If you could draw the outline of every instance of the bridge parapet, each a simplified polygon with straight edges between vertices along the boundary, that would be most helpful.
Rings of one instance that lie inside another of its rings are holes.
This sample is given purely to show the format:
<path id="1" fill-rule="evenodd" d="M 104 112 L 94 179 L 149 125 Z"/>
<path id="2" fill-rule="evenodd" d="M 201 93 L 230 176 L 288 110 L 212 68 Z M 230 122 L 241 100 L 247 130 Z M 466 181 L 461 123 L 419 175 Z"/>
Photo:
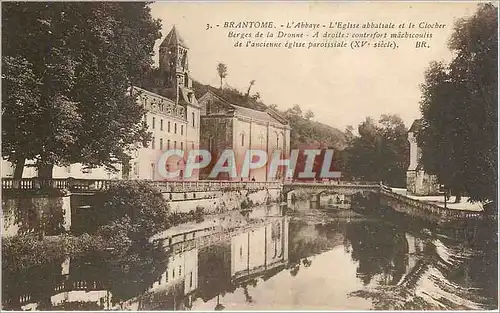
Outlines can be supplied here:
<path id="1" fill-rule="evenodd" d="M 346 194 L 354 194 L 360 192 L 374 192 L 378 193 L 381 189 L 381 184 L 374 182 L 349 182 L 335 183 L 321 182 L 317 183 L 297 182 L 292 183 L 285 183 L 283 186 L 283 191 L 285 194 L 291 191 L 297 190 L 299 189 L 303 191 L 317 193 L 321 193 L 325 192 L 330 191 L 337 193 Z"/>
<path id="2" fill-rule="evenodd" d="M 106 180 L 84 179 L 72 179 L 72 178 L 44 180 L 36 178 L 31 178 L 16 180 L 9 178 L 2 178 L 2 190 L 20 190 L 33 191 L 48 188 L 62 190 L 67 190 L 75 192 L 93 192 L 101 190 L 107 190 L 113 183 L 122 182 L 125 180 Z M 253 190 L 276 189 L 283 187 L 281 182 L 245 182 L 223 181 L 146 181 L 163 192 L 189 192 L 212 191 L 241 190 Z"/>

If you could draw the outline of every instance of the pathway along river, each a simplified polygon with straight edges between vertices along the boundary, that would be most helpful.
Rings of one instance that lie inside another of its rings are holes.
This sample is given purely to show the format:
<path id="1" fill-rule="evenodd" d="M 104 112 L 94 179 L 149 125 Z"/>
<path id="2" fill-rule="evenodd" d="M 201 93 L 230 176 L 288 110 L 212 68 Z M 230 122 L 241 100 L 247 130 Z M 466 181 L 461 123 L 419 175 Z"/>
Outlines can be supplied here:
<path id="1" fill-rule="evenodd" d="M 224 310 L 317 309 L 346 310 L 385 309 L 497 309 L 497 248 L 496 235 L 485 227 L 456 230 L 411 228 L 412 223 L 363 217 L 350 211 L 323 212 L 307 210 L 308 204 L 295 204 L 295 210 L 284 216 L 269 217 L 247 226 L 244 230 L 234 230 L 211 242 L 183 248 L 169 256 L 142 251 L 128 258 L 117 260 L 100 260 L 95 257 L 67 260 L 56 266 L 33 270 L 16 277 L 4 277 L 4 289 L 4 308 L 73 309 L 105 309 L 118 308 L 140 310 Z"/>

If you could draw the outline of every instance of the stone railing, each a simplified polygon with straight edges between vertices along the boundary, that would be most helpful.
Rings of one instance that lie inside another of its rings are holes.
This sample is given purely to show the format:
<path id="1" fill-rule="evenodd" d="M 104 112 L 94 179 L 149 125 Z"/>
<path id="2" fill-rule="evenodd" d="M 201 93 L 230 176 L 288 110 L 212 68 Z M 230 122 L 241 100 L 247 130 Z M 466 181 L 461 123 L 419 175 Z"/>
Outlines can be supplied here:
<path id="1" fill-rule="evenodd" d="M 467 210 L 453 209 L 444 208 L 435 204 L 421 201 L 410 198 L 403 195 L 384 190 L 381 190 L 380 193 L 385 196 L 398 200 L 398 201 L 411 207 L 417 209 L 434 216 L 438 216 L 442 219 L 481 219 L 485 216 L 483 212 L 471 211 Z"/>
<path id="2" fill-rule="evenodd" d="M 226 191 L 233 190 L 259 190 L 281 188 L 281 182 L 245 182 L 223 181 L 155 181 L 151 183 L 160 190 L 164 192 L 178 192 L 201 191 L 218 191 L 222 190 Z"/>
<path id="3" fill-rule="evenodd" d="M 63 189 L 75 191 L 88 191 L 103 190 L 107 189 L 114 180 L 77 179 L 68 178 L 60 179 L 50 179 L 46 180 L 37 178 L 24 178 L 19 180 L 15 180 L 11 178 L 2 178 L 2 190 L 38 190 L 47 188 L 63 190 Z"/>
<path id="4" fill-rule="evenodd" d="M 288 182 L 288 181 L 284 183 L 284 185 L 295 186 L 310 186 L 314 187 L 333 186 L 359 186 L 364 187 L 362 186 L 375 187 L 379 187 L 381 186 L 380 182 L 370 181 L 322 181 L 312 182 L 304 181 L 300 181 Z"/>
<path id="5" fill-rule="evenodd" d="M 121 180 L 74 179 L 70 178 L 64 179 L 57 179 L 44 180 L 36 178 L 29 178 L 17 180 L 10 178 L 2 178 L 2 190 L 38 190 L 46 188 L 59 189 L 64 189 L 78 192 L 104 190 L 108 189 L 111 184 Z M 274 182 L 245 182 L 223 181 L 147 181 L 163 192 L 215 191 L 244 190 L 259 190 L 281 188 L 282 184 L 278 181 Z"/>

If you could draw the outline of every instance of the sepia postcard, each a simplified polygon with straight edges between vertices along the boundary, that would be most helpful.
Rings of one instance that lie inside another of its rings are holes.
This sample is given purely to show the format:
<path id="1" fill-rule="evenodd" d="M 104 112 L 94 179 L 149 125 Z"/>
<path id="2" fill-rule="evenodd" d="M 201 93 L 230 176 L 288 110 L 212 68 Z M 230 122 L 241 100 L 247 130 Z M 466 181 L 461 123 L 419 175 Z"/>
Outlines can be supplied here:
<path id="1" fill-rule="evenodd" d="M 276 311 L 459 310 L 498 311 L 498 2 L 225 1 L 83 2 L 22 2 L 2 1 L 2 31 L 1 162 L 2 188 L 1 310 L 12 311 Z"/>

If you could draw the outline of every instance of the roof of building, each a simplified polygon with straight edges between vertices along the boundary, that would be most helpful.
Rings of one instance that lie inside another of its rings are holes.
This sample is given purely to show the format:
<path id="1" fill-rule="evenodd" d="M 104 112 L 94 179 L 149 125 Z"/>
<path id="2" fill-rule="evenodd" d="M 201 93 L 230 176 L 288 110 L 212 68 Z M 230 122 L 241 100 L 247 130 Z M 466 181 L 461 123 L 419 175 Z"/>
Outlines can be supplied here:
<path id="1" fill-rule="evenodd" d="M 186 44 L 182 38 L 179 34 L 175 26 L 176 25 L 174 25 L 163 41 L 160 46 L 163 47 L 165 46 L 180 45 L 186 48 L 187 48 Z"/>
<path id="2" fill-rule="evenodd" d="M 412 124 L 408 132 L 416 132 L 420 129 L 421 129 L 423 121 L 422 119 L 416 119 Z"/>
<path id="3" fill-rule="evenodd" d="M 237 115 L 267 122 L 277 122 L 281 124 L 288 124 L 288 121 L 284 118 L 280 116 L 277 112 L 271 110 L 261 111 L 245 107 L 231 103 L 215 93 L 209 90 L 207 93 L 214 95 L 218 99 L 233 108 L 236 115 Z"/>

